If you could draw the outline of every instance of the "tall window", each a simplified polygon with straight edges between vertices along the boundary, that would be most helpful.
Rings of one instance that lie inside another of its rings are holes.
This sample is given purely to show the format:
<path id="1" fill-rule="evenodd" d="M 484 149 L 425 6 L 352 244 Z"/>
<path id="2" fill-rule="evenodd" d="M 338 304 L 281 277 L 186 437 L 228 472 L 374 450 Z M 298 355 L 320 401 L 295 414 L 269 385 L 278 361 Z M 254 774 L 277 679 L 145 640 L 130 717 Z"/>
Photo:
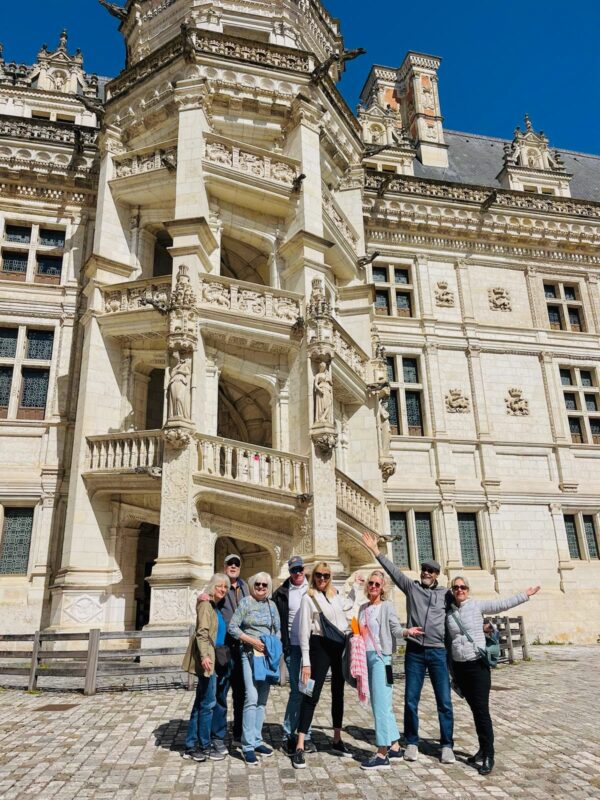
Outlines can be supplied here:
<path id="1" fill-rule="evenodd" d="M 407 266 L 383 265 L 372 266 L 372 279 L 375 286 L 375 313 L 380 315 L 406 317 L 414 317 L 414 295 L 411 274 L 411 268 Z"/>
<path id="2" fill-rule="evenodd" d="M 390 512 L 390 524 L 392 540 L 392 557 L 395 565 L 400 568 L 409 569 L 410 563 L 408 537 L 407 516 L 406 512 Z"/>
<path id="3" fill-rule="evenodd" d="M 61 279 L 65 242 L 65 233 L 64 229 L 43 227 L 33 223 L 17 222 L 6 224 L 2 241 L 0 241 L 1 252 L 0 263 L 0 279 L 19 281 L 31 281 L 48 284 L 59 284 Z"/>
<path id="4" fill-rule="evenodd" d="M 12 508 L 6 507 L 4 511 L 4 518 L 0 543 L 0 574 L 8 574 L 21 575 L 27 573 L 33 523 L 33 508 Z"/>
<path id="5" fill-rule="evenodd" d="M 583 311 L 583 304 L 581 300 L 578 285 L 559 282 L 545 282 L 544 291 L 547 307 L 550 329 L 580 332 L 585 330 Z"/>
<path id="6" fill-rule="evenodd" d="M 390 415 L 390 428 L 393 435 L 424 436 L 425 432 L 423 409 L 423 388 L 421 377 L 419 358 L 415 356 L 389 356 L 387 360 L 388 379 L 391 387 L 388 403 L 388 411 Z"/>
<path id="7" fill-rule="evenodd" d="M 481 568 L 481 559 L 479 535 L 476 513 L 458 513 L 457 517 L 458 519 L 459 536 L 463 566 L 466 567 Z"/>
<path id="8" fill-rule="evenodd" d="M 563 514 L 569 552 L 571 558 L 575 560 L 596 560 L 600 558 L 600 534 L 597 515 L 578 512 L 570 514 Z"/>
<path id="9" fill-rule="evenodd" d="M 411 511 L 390 511 L 390 525 L 392 540 L 392 559 L 395 565 L 401 568 L 419 571 L 421 563 L 425 560 L 434 558 L 434 550 L 431 512 Z"/>
<path id="10" fill-rule="evenodd" d="M 10 327 L 0 327 L 0 419 L 14 418 L 32 420 L 41 420 L 45 417 L 54 339 L 53 331 Z"/>
<path id="11" fill-rule="evenodd" d="M 594 370 L 568 366 L 560 366 L 560 376 L 572 443 L 579 444 L 583 443 L 600 445 L 600 387 Z"/>

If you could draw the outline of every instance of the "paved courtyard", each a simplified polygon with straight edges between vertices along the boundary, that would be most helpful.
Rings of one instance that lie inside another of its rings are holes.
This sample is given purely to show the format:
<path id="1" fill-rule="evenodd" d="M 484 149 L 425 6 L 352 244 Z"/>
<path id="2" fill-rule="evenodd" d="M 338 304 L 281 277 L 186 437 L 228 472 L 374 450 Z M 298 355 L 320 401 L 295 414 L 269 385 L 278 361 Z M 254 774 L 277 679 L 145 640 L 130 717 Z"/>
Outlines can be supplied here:
<path id="1" fill-rule="evenodd" d="M 600 800 L 600 723 L 597 715 L 600 692 L 600 647 L 532 647 L 534 661 L 499 668 L 493 675 L 492 704 L 497 743 L 497 768 L 485 779 L 464 761 L 476 748 L 470 713 L 462 700 L 455 703 L 457 764 L 440 765 L 436 750 L 437 723 L 431 690 L 428 684 L 422 702 L 422 754 L 417 763 L 400 762 L 387 771 L 372 774 L 360 770 L 357 761 L 337 758 L 326 751 L 331 734 L 325 703 L 317 712 L 315 739 L 320 752 L 307 757 L 307 770 L 295 771 L 280 750 L 253 769 L 247 768 L 236 753 L 224 762 L 196 764 L 179 757 L 193 694 L 180 690 L 104 692 L 88 699 L 75 692 L 51 691 L 33 695 L 12 688 L 0 692 L 0 798 L 127 800 L 135 798 L 158 800 L 233 800 L 239 799 L 336 800 L 343 797 L 382 800 L 410 797 L 445 798 L 544 798 L 564 796 L 572 800 Z M 360 758 L 372 749 L 371 713 L 359 707 L 352 690 L 347 689 L 346 740 Z M 286 691 L 272 689 L 268 712 L 267 739 L 278 746 Z M 396 709 L 402 708 L 403 680 L 395 685 Z M 71 707 L 44 710 L 50 704 Z"/>

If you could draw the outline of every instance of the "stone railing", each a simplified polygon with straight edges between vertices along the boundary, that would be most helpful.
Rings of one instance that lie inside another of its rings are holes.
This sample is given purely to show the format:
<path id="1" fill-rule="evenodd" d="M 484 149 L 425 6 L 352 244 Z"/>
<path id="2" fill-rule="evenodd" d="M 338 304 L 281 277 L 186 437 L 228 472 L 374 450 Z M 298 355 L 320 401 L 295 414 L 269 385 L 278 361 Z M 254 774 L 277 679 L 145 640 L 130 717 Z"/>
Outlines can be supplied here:
<path id="1" fill-rule="evenodd" d="M 343 212 L 337 204 L 329 190 L 323 186 L 322 193 L 323 210 L 334 226 L 339 232 L 343 239 L 348 242 L 351 248 L 356 252 L 358 240 L 358 236 L 347 220 Z"/>
<path id="2" fill-rule="evenodd" d="M 337 321 L 333 319 L 333 341 L 335 353 L 364 381 L 366 380 L 367 365 L 369 360 L 367 356 L 352 339 L 349 335 Z"/>
<path id="3" fill-rule="evenodd" d="M 164 168 L 175 169 L 177 164 L 177 147 L 172 146 L 164 149 L 155 149 L 132 154 L 115 156 L 115 178 L 127 177 Z"/>
<path id="4" fill-rule="evenodd" d="M 269 489 L 275 489 L 298 495 L 310 493 L 309 467 L 307 458 L 266 448 L 222 438 L 197 434 L 198 460 L 198 471 L 204 475 L 223 478 L 240 483 L 250 484 Z"/>
<path id="5" fill-rule="evenodd" d="M 20 140 L 41 141 L 73 145 L 78 141 L 89 147 L 96 146 L 98 133 L 94 128 L 83 128 L 65 123 L 29 119 L 0 114 L 0 137 L 15 138 Z"/>
<path id="6" fill-rule="evenodd" d="M 372 495 L 339 470 L 336 470 L 336 500 L 338 509 L 352 517 L 363 525 L 376 532 L 380 531 L 380 502 Z"/>
<path id="7" fill-rule="evenodd" d="M 199 296 L 199 305 L 205 307 L 269 319 L 278 322 L 293 324 L 302 316 L 301 295 L 274 289 L 260 285 L 238 281 L 220 276 L 201 275 L 200 279 Z"/>
<path id="8" fill-rule="evenodd" d="M 269 151 L 246 145 L 242 145 L 224 137 L 206 134 L 204 142 L 204 158 L 209 162 L 218 166 L 228 168 L 258 178 L 269 180 L 284 185 L 288 188 L 292 188 L 293 182 L 298 173 L 298 162 L 284 156 L 274 154 Z"/>
<path id="9" fill-rule="evenodd" d="M 152 308 L 147 301 L 152 300 L 154 304 L 159 304 L 166 309 L 168 305 L 171 293 L 171 275 L 154 278 L 149 278 L 130 282 L 111 285 L 106 285 L 99 287 L 102 295 L 104 313 L 109 314 L 137 310 L 143 308 Z"/>
<path id="10" fill-rule="evenodd" d="M 88 450 L 86 471 L 117 470 L 156 469 L 161 467 L 163 460 L 163 439 L 160 429 L 149 431 L 126 432 L 87 437 Z"/>

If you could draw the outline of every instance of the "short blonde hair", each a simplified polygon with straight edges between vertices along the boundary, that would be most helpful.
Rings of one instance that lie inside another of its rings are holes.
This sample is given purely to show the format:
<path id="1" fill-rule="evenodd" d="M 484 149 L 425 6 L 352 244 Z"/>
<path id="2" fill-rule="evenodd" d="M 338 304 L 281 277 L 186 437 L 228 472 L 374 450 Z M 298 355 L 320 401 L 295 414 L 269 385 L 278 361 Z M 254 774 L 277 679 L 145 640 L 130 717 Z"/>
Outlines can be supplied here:
<path id="1" fill-rule="evenodd" d="M 383 570 L 375 569 L 371 571 L 366 580 L 365 589 L 365 593 L 368 599 L 368 583 L 374 575 L 375 575 L 381 578 L 382 587 L 380 596 L 382 601 L 388 599 L 388 595 L 391 589 L 390 583 L 386 574 Z"/>
<path id="2" fill-rule="evenodd" d="M 459 580 L 463 582 L 467 588 L 468 589 L 470 589 L 470 584 L 468 579 L 462 576 L 458 575 L 452 579 L 451 584 L 451 588 L 454 587 L 455 581 Z"/>
<path id="3" fill-rule="evenodd" d="M 215 573 L 210 579 L 206 587 L 205 591 L 211 598 L 214 597 L 214 589 L 218 586 L 225 585 L 228 591 L 230 588 L 231 584 L 230 580 L 228 576 L 222 573 Z"/>
<path id="4" fill-rule="evenodd" d="M 315 574 L 317 572 L 327 572 L 330 574 L 330 578 L 327 584 L 327 587 L 325 591 L 325 595 L 330 598 L 337 594 L 332 582 L 332 571 L 330 565 L 326 562 L 318 562 L 314 567 L 311 574 L 308 591 L 309 597 L 314 597 L 316 590 L 317 592 Z"/>
<path id="5" fill-rule="evenodd" d="M 254 585 L 256 581 L 265 582 L 268 584 L 267 597 L 270 597 L 272 590 L 272 579 L 270 575 L 266 572 L 259 572 L 249 578 L 248 581 L 249 590 L 252 597 L 255 597 L 255 592 Z"/>

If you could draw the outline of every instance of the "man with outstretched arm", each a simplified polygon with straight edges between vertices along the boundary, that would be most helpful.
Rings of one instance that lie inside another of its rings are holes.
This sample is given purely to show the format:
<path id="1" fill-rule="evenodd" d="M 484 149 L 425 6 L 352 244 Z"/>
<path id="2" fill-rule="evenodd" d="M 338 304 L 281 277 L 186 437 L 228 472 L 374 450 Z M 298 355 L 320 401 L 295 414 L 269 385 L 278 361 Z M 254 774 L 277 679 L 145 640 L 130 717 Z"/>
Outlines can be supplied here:
<path id="1" fill-rule="evenodd" d="M 418 707 L 426 673 L 429 674 L 436 700 L 440 730 L 441 763 L 453 763 L 455 759 L 453 748 L 453 714 L 450 685 L 445 646 L 445 629 L 447 588 L 437 585 L 441 568 L 438 562 L 428 559 L 421 564 L 420 580 L 412 580 L 404 574 L 387 558 L 379 552 L 377 537 L 365 531 L 362 541 L 406 596 L 407 608 L 407 628 L 419 627 L 424 632 L 420 635 L 407 637 L 405 664 L 404 734 L 407 744 L 404 756 L 405 760 L 416 761 L 418 757 Z"/>

